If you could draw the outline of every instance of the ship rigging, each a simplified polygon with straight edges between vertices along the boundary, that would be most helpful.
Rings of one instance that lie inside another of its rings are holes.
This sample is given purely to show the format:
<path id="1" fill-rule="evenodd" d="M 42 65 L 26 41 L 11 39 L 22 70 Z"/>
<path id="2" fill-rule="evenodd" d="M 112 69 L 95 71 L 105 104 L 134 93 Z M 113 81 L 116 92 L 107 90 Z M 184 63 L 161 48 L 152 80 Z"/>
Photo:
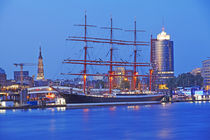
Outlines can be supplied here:
<path id="1" fill-rule="evenodd" d="M 87 76 L 106 76 L 108 77 L 109 85 L 109 94 L 113 93 L 112 92 L 112 87 L 113 77 L 117 76 L 121 76 L 132 77 L 134 82 L 132 89 L 136 91 L 136 82 L 138 77 L 146 77 L 150 78 L 150 82 L 149 89 L 151 89 L 151 77 L 152 73 L 151 69 L 149 75 L 139 74 L 138 75 L 137 68 L 138 67 L 151 67 L 151 63 L 143 63 L 137 62 L 137 46 L 149 46 L 149 42 L 143 41 L 137 41 L 137 32 L 146 32 L 143 30 L 137 30 L 136 27 L 136 19 L 135 17 L 134 25 L 134 29 L 132 30 L 126 30 L 124 31 L 133 32 L 134 34 L 134 39 L 133 41 L 113 39 L 113 31 L 116 30 L 121 30 L 123 29 L 113 27 L 113 25 L 112 16 L 110 19 L 110 27 L 102 27 L 102 29 L 108 29 L 110 32 L 110 37 L 109 39 L 105 38 L 91 37 L 87 36 L 87 28 L 90 27 L 97 27 L 94 25 L 88 25 L 87 22 L 87 15 L 85 11 L 85 23 L 76 25 L 76 26 L 80 26 L 84 27 L 84 35 L 83 37 L 79 36 L 70 36 L 65 40 L 70 41 L 84 42 L 84 58 L 83 60 L 71 59 L 66 59 L 62 62 L 64 63 L 71 64 L 79 64 L 84 66 L 82 73 L 62 73 L 62 75 L 79 75 L 83 76 L 83 91 L 85 95 L 87 95 L 86 86 Z M 88 42 L 109 44 L 110 46 L 110 56 L 109 61 L 95 60 L 88 60 L 87 58 Z M 133 62 L 113 61 L 113 46 L 114 44 L 118 45 L 129 46 L 134 46 L 134 55 Z M 109 70 L 107 74 L 101 74 L 87 73 L 87 66 L 89 65 L 102 66 L 109 66 Z M 115 74 L 113 70 L 114 65 L 115 66 L 128 67 L 133 67 L 133 76 L 129 75 L 123 74 L 125 75 L 119 74 Z"/>

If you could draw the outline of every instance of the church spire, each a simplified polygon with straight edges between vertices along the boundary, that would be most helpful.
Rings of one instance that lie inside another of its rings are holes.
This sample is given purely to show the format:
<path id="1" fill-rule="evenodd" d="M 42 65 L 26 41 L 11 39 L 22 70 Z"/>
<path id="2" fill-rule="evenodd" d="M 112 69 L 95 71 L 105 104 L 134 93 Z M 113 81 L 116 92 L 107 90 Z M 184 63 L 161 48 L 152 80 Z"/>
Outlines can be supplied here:
<path id="1" fill-rule="evenodd" d="M 44 59 L 42 57 L 41 50 L 41 46 L 40 46 L 39 59 Z"/>
<path id="2" fill-rule="evenodd" d="M 44 80 L 44 75 L 43 64 L 43 60 L 41 51 L 41 47 L 40 45 L 40 50 L 38 60 L 38 69 L 37 80 Z"/>

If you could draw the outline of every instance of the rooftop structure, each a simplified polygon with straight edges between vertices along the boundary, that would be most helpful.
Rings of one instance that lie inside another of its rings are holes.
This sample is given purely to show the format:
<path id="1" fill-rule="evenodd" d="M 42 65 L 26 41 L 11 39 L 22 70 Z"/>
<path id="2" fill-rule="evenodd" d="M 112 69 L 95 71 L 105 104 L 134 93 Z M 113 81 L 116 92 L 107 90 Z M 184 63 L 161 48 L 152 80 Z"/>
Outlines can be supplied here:
<path id="1" fill-rule="evenodd" d="M 201 74 L 201 68 L 196 68 L 194 69 L 190 72 L 192 75 L 196 75 Z"/>
<path id="2" fill-rule="evenodd" d="M 165 33 L 165 29 L 166 28 L 162 27 L 162 32 L 157 35 L 157 40 L 170 40 L 170 35 L 167 35 L 166 31 Z"/>
<path id="3" fill-rule="evenodd" d="M 6 79 L 7 81 L 5 70 L 4 71 L 1 67 L 0 70 L 0 85 L 5 85 L 6 83 Z"/>
<path id="4" fill-rule="evenodd" d="M 0 74 L 5 74 L 5 70 L 1 68 L 0 69 Z"/>
<path id="5" fill-rule="evenodd" d="M 203 78 L 204 78 L 204 86 L 206 90 L 210 90 L 210 59 L 209 59 L 202 61 L 202 69 L 201 73 Z"/>

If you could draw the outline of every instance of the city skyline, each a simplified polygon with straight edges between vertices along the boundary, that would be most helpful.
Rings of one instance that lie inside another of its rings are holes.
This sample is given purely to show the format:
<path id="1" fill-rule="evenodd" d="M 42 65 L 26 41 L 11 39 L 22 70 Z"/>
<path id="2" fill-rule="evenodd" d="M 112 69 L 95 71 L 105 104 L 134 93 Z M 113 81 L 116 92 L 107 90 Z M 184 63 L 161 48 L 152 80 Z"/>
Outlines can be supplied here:
<path id="1" fill-rule="evenodd" d="M 206 59 L 209 55 L 208 53 L 210 41 L 208 39 L 210 27 L 210 21 L 207 16 L 210 12 L 208 9 L 209 2 L 201 1 L 196 1 L 187 2 L 177 1 L 169 2 L 165 0 L 159 1 L 152 0 L 148 2 L 142 1 L 132 1 L 132 2 L 125 0 L 120 3 L 116 1 L 102 1 L 98 2 L 93 0 L 88 2 L 80 0 L 76 2 L 66 0 L 61 3 L 52 1 L 48 7 L 49 0 L 44 2 L 40 0 L 36 1 L 8 1 L 4 0 L 0 2 L 0 35 L 1 41 L 0 43 L 2 55 L 0 56 L 1 62 L 0 67 L 4 69 L 9 80 L 13 77 L 13 71 L 20 70 L 12 65 L 15 63 L 37 63 L 37 59 L 38 49 L 40 45 L 42 46 L 44 59 L 43 61 L 45 66 L 45 77 L 51 79 L 61 78 L 60 73 L 62 72 L 60 68 L 66 66 L 61 66 L 63 59 L 68 58 L 71 52 L 69 45 L 65 40 L 69 35 L 76 34 L 77 30 L 81 31 L 81 35 L 83 30 L 71 26 L 74 24 L 79 24 L 83 23 L 84 17 L 84 11 L 87 10 L 88 19 L 88 23 L 100 26 L 107 26 L 109 23 L 110 13 L 113 16 L 114 26 L 121 27 L 124 29 L 129 29 L 133 27 L 134 16 L 136 16 L 137 22 L 137 28 L 146 30 L 146 34 L 138 34 L 137 39 L 149 41 L 152 33 L 154 37 L 161 32 L 162 24 L 162 20 L 164 17 L 164 25 L 168 34 L 170 34 L 172 39 L 174 42 L 174 49 L 175 75 L 185 72 L 188 72 L 197 67 L 201 67 L 201 62 Z M 121 36 L 116 32 L 116 39 L 125 38 L 128 40 L 132 40 L 132 36 L 128 34 Z M 23 70 L 29 70 L 31 75 L 37 74 L 37 67 L 28 67 Z M 90 30 L 89 33 L 94 36 L 94 32 Z M 157 3 L 150 6 L 150 2 Z M 129 12 L 123 9 L 130 9 Z M 79 45 L 82 49 L 83 44 Z M 132 9 L 128 7 L 136 7 Z M 58 7 L 58 11 L 54 9 Z M 118 8 L 115 7 L 119 4 Z M 187 5 L 187 9 L 184 7 Z M 97 13 L 94 11 L 100 11 Z"/>

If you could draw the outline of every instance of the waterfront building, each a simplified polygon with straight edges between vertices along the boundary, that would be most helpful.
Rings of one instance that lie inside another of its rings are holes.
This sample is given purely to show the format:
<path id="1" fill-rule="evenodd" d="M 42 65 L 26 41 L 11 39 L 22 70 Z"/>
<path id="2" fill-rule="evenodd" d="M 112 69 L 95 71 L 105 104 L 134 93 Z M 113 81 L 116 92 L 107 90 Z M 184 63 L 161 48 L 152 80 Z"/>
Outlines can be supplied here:
<path id="1" fill-rule="evenodd" d="M 61 86 L 38 86 L 40 87 L 35 87 L 27 88 L 28 93 L 29 103 L 30 104 L 34 103 L 29 101 L 38 101 L 41 99 L 44 99 L 50 101 L 50 100 L 53 101 L 57 100 L 56 98 L 60 97 L 59 92 L 57 91 L 68 92 L 72 89 L 71 87 Z M 62 98 L 64 102 L 66 101 Z M 38 102 L 36 103 L 39 104 Z M 59 104 L 61 104 L 60 102 Z M 58 90 L 55 90 L 56 89 Z"/>
<path id="2" fill-rule="evenodd" d="M 112 85 L 113 87 L 111 88 L 118 88 L 119 89 L 121 84 L 125 77 L 123 76 L 114 76 L 113 78 Z M 114 71 L 114 74 L 117 75 L 125 75 L 125 68 L 123 67 L 116 67 Z"/>
<path id="3" fill-rule="evenodd" d="M 29 71 L 22 71 L 23 77 L 23 84 L 33 86 L 33 78 L 29 76 Z M 21 71 L 14 71 L 14 79 L 16 82 L 17 83 L 21 83 Z"/>
<path id="4" fill-rule="evenodd" d="M 206 90 L 210 90 L 210 59 L 208 59 L 203 61 L 202 62 L 202 67 L 201 74 L 204 80 L 203 82 L 205 83 L 203 83 Z"/>
<path id="5" fill-rule="evenodd" d="M 37 80 L 44 80 L 44 74 L 43 63 L 43 59 L 41 51 L 41 46 L 40 49 L 38 60 L 38 71 Z"/>
<path id="6" fill-rule="evenodd" d="M 193 69 L 190 73 L 195 76 L 196 75 L 202 74 L 201 73 L 201 68 L 197 68 Z"/>
<path id="7" fill-rule="evenodd" d="M 129 86 L 131 90 L 135 90 L 134 85 L 134 78 L 132 77 L 134 73 L 134 71 L 132 70 L 127 70 L 126 68 L 125 72 L 125 76 L 126 75 L 124 79 L 126 81 L 127 80 L 129 82 L 130 86 Z M 138 84 L 138 80 L 137 78 L 136 84 Z M 138 73 L 137 72 L 137 74 L 138 74 Z M 136 87 L 136 86 L 135 85 L 135 87 Z"/>
<path id="8" fill-rule="evenodd" d="M 35 80 L 34 83 L 35 88 L 36 87 L 43 86 L 47 86 L 52 83 L 51 80 L 45 80 L 47 79 L 43 80 Z"/>
<path id="9" fill-rule="evenodd" d="M 142 77 L 142 78 L 138 84 L 138 89 L 143 90 L 141 91 L 145 91 L 148 90 L 149 84 L 149 77 Z"/>
<path id="10" fill-rule="evenodd" d="M 103 80 L 105 78 L 102 76 L 95 76 L 92 78 L 96 81 L 99 80 Z M 100 74 L 98 71 L 96 74 Z"/>
<path id="11" fill-rule="evenodd" d="M 21 71 L 14 71 L 14 80 L 17 82 L 21 80 Z M 24 71 L 22 72 L 23 76 L 23 80 L 27 80 L 29 76 L 29 71 Z"/>
<path id="12" fill-rule="evenodd" d="M 165 31 L 164 26 L 161 33 L 157 35 L 157 39 L 151 39 L 151 58 L 152 68 L 155 75 L 155 82 L 154 87 L 160 89 L 167 89 L 166 83 L 167 79 L 175 77 L 174 76 L 174 58 L 173 45 L 173 41 L 170 40 L 170 35 L 168 35 Z"/>
<path id="13" fill-rule="evenodd" d="M 0 68 L 0 86 L 3 85 L 1 86 L 6 85 L 6 83 L 7 77 L 4 69 Z"/>
<path id="14" fill-rule="evenodd" d="M 123 75 L 121 76 L 114 76 L 113 79 L 113 88 L 115 88 L 119 89 L 123 87 L 130 87 L 128 88 L 132 87 L 131 88 L 133 87 L 133 82 L 134 84 L 132 76 L 133 74 L 133 70 L 128 70 L 123 67 L 116 67 L 114 71 L 114 74 L 117 75 Z"/>

